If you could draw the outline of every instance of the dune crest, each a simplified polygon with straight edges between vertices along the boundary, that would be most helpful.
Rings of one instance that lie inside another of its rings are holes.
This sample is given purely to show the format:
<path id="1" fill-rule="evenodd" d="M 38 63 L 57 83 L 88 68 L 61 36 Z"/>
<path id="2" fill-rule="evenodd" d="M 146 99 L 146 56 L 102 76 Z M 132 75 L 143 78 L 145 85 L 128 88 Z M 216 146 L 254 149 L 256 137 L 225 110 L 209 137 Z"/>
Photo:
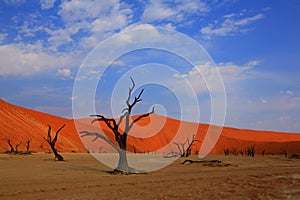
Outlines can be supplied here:
<path id="1" fill-rule="evenodd" d="M 77 131 L 74 119 L 67 119 L 13 105 L 6 102 L 0 99 L 0 153 L 8 149 L 7 139 L 10 139 L 14 145 L 22 141 L 19 150 L 24 150 L 27 139 L 32 138 L 30 151 L 43 152 L 48 152 L 50 149 L 42 137 L 46 137 L 49 123 L 54 131 L 64 124 L 67 126 L 61 132 L 57 143 L 57 147 L 60 152 L 85 152 L 98 144 L 91 142 L 92 138 L 85 138 L 86 147 L 83 145 Z M 156 151 L 166 153 L 177 150 L 176 145 L 169 145 L 172 147 L 168 149 L 161 148 L 178 137 L 182 142 L 189 138 L 180 132 L 180 136 L 176 135 L 177 131 L 180 125 L 186 131 L 193 131 L 196 126 L 195 139 L 200 142 L 195 142 L 191 149 L 192 153 L 197 153 L 201 146 L 209 125 L 205 124 L 197 124 L 189 122 L 182 122 L 178 120 L 154 114 L 150 119 L 146 118 L 140 121 L 128 138 L 128 150 L 134 152 L 152 152 Z M 261 154 L 263 150 L 267 154 L 300 153 L 300 134 L 294 133 L 287 133 L 268 131 L 257 131 L 224 127 L 217 143 L 210 153 L 213 154 L 223 154 L 226 148 L 231 152 L 235 152 L 244 153 L 247 148 L 254 145 L 257 154 Z M 95 129 L 96 124 L 90 125 L 91 119 L 87 118 L 75 120 L 80 124 L 81 129 Z M 113 139 L 112 135 L 103 122 L 101 122 L 102 131 L 109 137 Z M 151 122 L 156 122 L 158 127 L 151 126 Z M 93 151 L 100 151 L 99 147 Z M 159 123 L 163 120 L 164 124 Z M 194 134 L 189 132 L 189 135 Z"/>

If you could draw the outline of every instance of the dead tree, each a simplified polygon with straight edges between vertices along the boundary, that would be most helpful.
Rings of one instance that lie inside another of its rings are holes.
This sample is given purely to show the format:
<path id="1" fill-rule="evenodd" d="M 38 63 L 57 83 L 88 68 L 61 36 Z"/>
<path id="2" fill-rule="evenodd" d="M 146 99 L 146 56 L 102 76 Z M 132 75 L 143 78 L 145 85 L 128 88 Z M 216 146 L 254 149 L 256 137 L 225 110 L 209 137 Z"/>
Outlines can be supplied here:
<path id="1" fill-rule="evenodd" d="M 185 156 L 187 157 L 192 154 L 191 153 L 192 146 L 193 146 L 195 142 L 200 142 L 200 140 L 195 140 L 195 135 L 193 135 L 192 138 L 191 143 L 187 137 L 187 142 L 188 146 L 186 150 L 186 155 Z"/>
<path id="2" fill-rule="evenodd" d="M 262 149 L 262 157 L 264 157 L 265 153 L 266 150 L 264 149 Z"/>
<path id="3" fill-rule="evenodd" d="M 20 152 L 18 150 L 19 146 L 23 143 L 22 142 L 21 140 L 18 144 L 16 144 L 15 148 L 15 152 L 16 154 Z"/>
<path id="4" fill-rule="evenodd" d="M 28 138 L 30 139 L 27 139 L 26 144 L 26 153 L 28 154 L 32 153 L 30 151 L 30 144 L 32 140 L 32 138 Z"/>
<path id="5" fill-rule="evenodd" d="M 118 167 L 113 171 L 116 173 L 135 173 L 136 171 L 135 169 L 131 168 L 128 164 L 126 152 L 127 146 L 127 137 L 129 132 L 135 124 L 142 119 L 149 116 L 149 115 L 154 113 L 154 108 L 153 106 L 152 111 L 138 116 L 132 120 L 131 119 L 132 110 L 136 104 L 142 101 L 141 96 L 145 90 L 143 88 L 136 97 L 135 96 L 132 102 L 132 94 L 135 87 L 135 81 L 130 77 L 132 85 L 129 89 L 127 100 L 125 102 L 126 106 L 121 113 L 123 113 L 118 120 L 112 118 L 108 118 L 102 115 L 90 115 L 97 118 L 92 121 L 92 123 L 99 121 L 104 122 L 114 135 L 114 140 L 117 142 L 118 146 L 113 142 L 105 136 L 99 133 L 95 132 L 81 131 L 82 137 L 89 136 L 95 136 L 94 141 L 99 138 L 105 141 L 109 144 L 118 152 L 119 156 Z M 124 128 L 120 130 L 120 125 L 124 123 Z"/>
<path id="6" fill-rule="evenodd" d="M 243 156 L 244 156 L 244 152 L 241 150 L 239 153 Z"/>
<path id="7" fill-rule="evenodd" d="M 196 142 L 200 142 L 199 140 L 195 140 L 195 135 L 193 135 L 192 138 L 191 142 L 188 137 L 187 140 L 183 143 L 180 144 L 176 142 L 173 142 L 177 147 L 179 151 L 178 155 L 182 157 L 189 157 L 187 156 L 191 155 L 191 149 L 194 143 Z M 185 146 L 187 143 L 187 148 L 185 148 Z"/>
<path id="8" fill-rule="evenodd" d="M 8 153 L 12 153 L 15 152 L 13 145 L 12 146 L 11 141 L 9 138 L 7 141 L 10 148 L 10 150 L 8 150 Z"/>
<path id="9" fill-rule="evenodd" d="M 228 148 L 223 150 L 225 156 L 229 155 L 230 151 Z"/>
<path id="10" fill-rule="evenodd" d="M 11 149 L 6 151 L 9 153 L 15 153 L 15 154 L 19 153 L 18 149 L 19 147 L 22 143 L 22 141 L 21 141 L 17 144 L 15 145 L 15 149 L 13 146 L 10 139 L 7 140 L 7 141 L 10 148 Z"/>
<path id="11" fill-rule="evenodd" d="M 238 156 L 238 152 L 236 148 L 233 148 L 231 151 L 232 155 Z"/>
<path id="12" fill-rule="evenodd" d="M 50 145 L 51 149 L 53 152 L 55 156 L 55 160 L 56 159 L 59 161 L 64 161 L 64 159 L 58 152 L 55 146 L 55 145 L 57 141 L 59 132 L 65 127 L 65 124 L 57 130 L 55 135 L 53 139 L 52 140 L 51 131 L 51 127 L 52 126 L 48 125 L 48 133 L 47 138 L 44 138 L 45 141 Z"/>
<path id="13" fill-rule="evenodd" d="M 173 142 L 177 147 L 179 151 L 180 152 L 176 155 L 179 155 L 181 157 L 185 157 L 185 146 L 186 142 L 184 143 L 178 144 L 180 143 L 174 142 Z"/>
<path id="14" fill-rule="evenodd" d="M 247 147 L 247 155 L 253 157 L 255 156 L 255 145 L 251 145 L 253 146 Z"/>

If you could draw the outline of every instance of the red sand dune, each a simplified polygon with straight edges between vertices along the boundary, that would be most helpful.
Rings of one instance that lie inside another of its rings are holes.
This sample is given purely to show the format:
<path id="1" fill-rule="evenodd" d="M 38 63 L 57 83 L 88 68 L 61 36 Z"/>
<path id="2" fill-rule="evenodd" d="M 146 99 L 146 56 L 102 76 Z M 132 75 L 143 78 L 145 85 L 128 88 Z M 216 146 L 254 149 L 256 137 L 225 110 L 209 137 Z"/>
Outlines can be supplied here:
<path id="1" fill-rule="evenodd" d="M 95 152 L 102 151 L 110 151 L 111 147 L 101 140 L 93 142 L 91 137 L 86 137 L 82 139 L 85 141 L 86 149 L 83 145 L 77 132 L 85 130 L 90 131 L 104 132 L 109 138 L 113 139 L 113 136 L 103 122 L 99 123 L 103 129 L 100 131 L 97 123 L 91 124 L 92 119 L 80 119 L 76 120 L 76 126 L 73 120 L 63 118 L 28 109 L 13 105 L 1 100 L 0 101 L 0 152 L 4 151 L 8 148 L 7 139 L 10 139 L 14 145 L 22 141 L 22 145 L 18 149 L 24 151 L 27 138 L 32 138 L 31 147 L 32 151 L 44 152 L 49 151 L 48 145 L 43 138 L 47 136 L 48 125 L 49 123 L 54 131 L 64 124 L 67 126 L 61 131 L 57 144 L 57 148 L 62 152 L 87 152 L 86 148 Z M 184 143 L 188 137 L 190 140 L 194 132 L 196 141 L 192 147 L 192 153 L 197 153 L 203 142 L 208 129 L 209 125 L 205 124 L 198 124 L 187 122 L 183 122 L 173 119 L 157 115 L 151 115 L 151 118 L 145 118 L 137 123 L 130 133 L 128 140 L 128 150 L 139 152 L 152 152 L 154 151 L 167 153 L 175 151 L 178 151 L 176 145 L 172 142 Z M 260 154 L 263 149 L 266 154 L 280 154 L 285 151 L 288 153 L 300 153 L 300 134 L 292 133 L 285 133 L 266 131 L 262 131 L 246 130 L 224 127 L 220 137 L 216 144 L 210 153 L 215 154 L 223 154 L 224 149 L 238 152 L 243 151 L 254 144 L 256 152 Z M 167 147 L 163 146 L 170 143 Z"/>

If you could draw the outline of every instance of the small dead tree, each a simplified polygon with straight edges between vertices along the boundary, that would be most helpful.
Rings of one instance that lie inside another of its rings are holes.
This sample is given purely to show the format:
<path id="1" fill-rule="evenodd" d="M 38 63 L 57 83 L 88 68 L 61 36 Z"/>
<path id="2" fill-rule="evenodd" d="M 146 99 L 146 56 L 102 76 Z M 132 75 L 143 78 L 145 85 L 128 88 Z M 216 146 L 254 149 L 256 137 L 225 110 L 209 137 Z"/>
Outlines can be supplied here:
<path id="1" fill-rule="evenodd" d="M 177 147 L 179 151 L 180 152 L 176 155 L 179 155 L 181 157 L 185 157 L 185 148 L 184 147 L 186 142 L 184 143 L 178 144 L 180 143 L 174 142 L 173 142 Z"/>
<path id="2" fill-rule="evenodd" d="M 253 157 L 255 156 L 255 145 L 251 145 L 253 146 L 247 147 L 247 155 Z"/>
<path id="3" fill-rule="evenodd" d="M 244 156 L 244 152 L 241 150 L 239 153 L 243 156 Z"/>
<path id="4" fill-rule="evenodd" d="M 55 145 L 57 141 L 59 132 L 65 127 L 65 124 L 57 130 L 55 135 L 54 138 L 52 138 L 51 133 L 51 127 L 52 126 L 48 125 L 48 131 L 47 138 L 44 138 L 45 141 L 50 145 L 51 149 L 53 152 L 55 156 L 55 160 L 56 159 L 59 161 L 64 161 L 64 159 L 58 152 L 55 146 Z"/>
<path id="5" fill-rule="evenodd" d="M 200 142 L 200 140 L 195 140 L 195 135 L 193 134 L 191 142 L 190 142 L 188 138 L 187 137 L 187 142 L 188 146 L 186 150 L 186 156 L 187 158 L 190 154 L 191 155 L 192 146 L 193 146 L 195 142 Z"/>
<path id="6" fill-rule="evenodd" d="M 7 141 L 10 148 L 10 150 L 8 150 L 8 153 L 12 153 L 15 152 L 13 145 L 12 146 L 11 141 L 9 138 Z"/>
<path id="7" fill-rule="evenodd" d="M 238 156 L 238 152 L 236 148 L 234 148 L 231 150 L 231 154 L 237 156 Z"/>
<path id="8" fill-rule="evenodd" d="M 21 140 L 18 144 L 16 144 L 15 148 L 15 152 L 16 154 L 20 152 L 18 150 L 19 146 L 23 143 L 22 142 Z"/>
<path id="9" fill-rule="evenodd" d="M 227 147 L 226 149 L 223 150 L 225 156 L 229 155 L 230 151 Z"/>
<path id="10" fill-rule="evenodd" d="M 27 138 L 26 145 L 26 153 L 28 154 L 32 153 L 30 151 L 30 144 L 32 140 L 31 136 L 28 140 Z"/>
<path id="11" fill-rule="evenodd" d="M 193 135 L 192 138 L 191 142 L 188 137 L 187 139 L 184 143 L 180 143 L 180 144 L 176 142 L 172 142 L 177 146 L 177 148 L 179 151 L 178 155 L 182 157 L 189 157 L 187 156 L 191 155 L 191 149 L 194 143 L 196 142 L 200 142 L 199 140 L 195 140 L 195 135 Z M 187 143 L 187 148 L 185 148 L 185 146 Z"/>
<path id="12" fill-rule="evenodd" d="M 266 150 L 264 149 L 262 149 L 262 157 L 264 157 L 265 153 Z"/>
<path id="13" fill-rule="evenodd" d="M 154 106 L 151 111 L 147 113 L 139 115 L 139 116 L 132 120 L 131 119 L 132 110 L 136 104 L 142 101 L 141 96 L 144 90 L 143 88 L 138 95 L 132 100 L 132 94 L 134 90 L 135 86 L 134 80 L 130 77 L 132 85 L 129 89 L 127 100 L 125 102 L 126 106 L 121 113 L 124 113 L 120 117 L 118 121 L 112 118 L 108 118 L 102 115 L 90 115 L 96 117 L 92 122 L 100 121 L 104 122 L 107 127 L 111 130 L 115 137 L 115 141 L 117 142 L 118 146 L 108 138 L 100 133 L 95 132 L 81 131 L 82 137 L 89 136 L 95 136 L 95 138 L 91 141 L 95 141 L 99 138 L 103 140 L 109 144 L 118 152 L 119 156 L 118 166 L 114 171 L 114 173 L 136 173 L 136 170 L 132 168 L 128 165 L 126 150 L 127 150 L 127 137 L 129 132 L 135 124 L 142 119 L 149 116 L 149 115 L 154 113 Z M 119 128 L 125 118 L 124 125 L 125 123 L 123 130 Z"/>

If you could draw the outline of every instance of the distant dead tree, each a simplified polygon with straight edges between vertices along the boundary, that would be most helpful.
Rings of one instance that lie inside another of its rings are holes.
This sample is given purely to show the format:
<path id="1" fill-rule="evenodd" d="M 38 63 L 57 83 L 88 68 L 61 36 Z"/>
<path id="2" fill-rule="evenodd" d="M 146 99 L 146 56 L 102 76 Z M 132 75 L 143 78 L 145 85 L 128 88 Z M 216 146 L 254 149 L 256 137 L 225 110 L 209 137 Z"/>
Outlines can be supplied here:
<path id="1" fill-rule="evenodd" d="M 265 153 L 266 150 L 264 149 L 262 149 L 262 157 L 264 157 Z"/>
<path id="2" fill-rule="evenodd" d="M 236 148 L 234 148 L 231 150 L 231 154 L 237 156 L 238 154 L 238 152 Z"/>
<path id="3" fill-rule="evenodd" d="M 12 153 L 15 152 L 13 145 L 11 144 L 11 140 L 9 139 L 7 139 L 8 144 L 10 148 L 10 150 L 8 150 L 8 153 Z"/>
<path id="4" fill-rule="evenodd" d="M 15 149 L 13 146 L 10 139 L 7 140 L 7 141 L 10 148 L 11 149 L 6 152 L 11 153 L 15 153 L 15 154 L 19 153 L 18 149 L 19 147 L 22 143 L 22 141 L 21 141 L 17 144 L 15 145 Z"/>
<path id="5" fill-rule="evenodd" d="M 190 142 L 188 137 L 187 139 L 184 143 L 180 143 L 180 144 L 176 142 L 173 142 L 176 146 L 179 151 L 179 156 L 184 157 L 189 157 L 187 156 L 191 155 L 191 149 L 192 145 L 196 142 L 200 142 L 199 140 L 195 140 L 195 134 L 194 136 L 193 134 L 192 139 Z M 185 146 L 187 143 L 187 149 Z"/>
<path id="6" fill-rule="evenodd" d="M 30 151 L 30 144 L 32 140 L 32 138 L 28 138 L 30 139 L 27 139 L 26 144 L 26 153 L 28 154 L 32 153 Z"/>
<path id="7" fill-rule="evenodd" d="M 247 147 L 247 155 L 253 157 L 255 156 L 255 145 L 251 145 L 250 147 Z"/>
<path id="8" fill-rule="evenodd" d="M 287 159 L 288 156 L 287 145 L 285 145 L 285 146 L 282 151 L 282 152 Z"/>
<path id="9" fill-rule="evenodd" d="M 195 140 L 195 135 L 193 134 L 191 142 L 190 143 L 189 138 L 187 138 L 187 142 L 188 146 L 186 150 L 186 156 L 187 158 L 190 154 L 191 155 L 192 146 L 193 146 L 195 142 L 200 142 L 200 140 Z"/>
<path id="10" fill-rule="evenodd" d="M 136 170 L 132 168 L 128 165 L 126 150 L 127 150 L 127 137 L 129 132 L 135 124 L 142 119 L 149 116 L 149 115 L 154 113 L 154 106 L 150 112 L 137 116 L 135 119 L 131 120 L 131 116 L 134 106 L 138 103 L 142 101 L 141 97 L 145 89 L 142 89 L 136 97 L 135 96 L 132 102 L 132 97 L 135 86 L 134 80 L 130 77 L 132 85 L 129 89 L 127 100 L 125 102 L 126 106 L 121 112 L 122 114 L 117 122 L 114 118 L 108 118 L 102 115 L 90 115 L 96 117 L 92 122 L 93 123 L 97 121 L 103 121 L 106 125 L 111 131 L 114 135 L 115 141 L 117 142 L 118 146 L 108 138 L 100 133 L 95 132 L 81 131 L 82 137 L 88 136 L 92 136 L 96 137 L 91 141 L 95 141 L 99 138 L 103 140 L 109 144 L 118 152 L 119 156 L 118 166 L 114 171 L 114 173 L 136 173 Z M 123 119 L 125 125 L 123 131 L 119 126 L 123 123 Z"/>
<path id="11" fill-rule="evenodd" d="M 244 152 L 241 150 L 239 153 L 243 156 L 244 156 Z"/>
<path id="12" fill-rule="evenodd" d="M 282 150 L 283 155 L 284 155 L 287 159 L 288 155 L 287 149 L 283 149 L 285 150 Z"/>
<path id="13" fill-rule="evenodd" d="M 59 132 L 65 127 L 65 124 L 62 126 L 57 130 L 55 135 L 54 138 L 52 138 L 51 133 L 51 127 L 52 126 L 48 125 L 48 131 L 47 138 L 44 138 L 45 141 L 50 145 L 51 149 L 53 152 L 55 156 L 55 160 L 56 159 L 59 161 L 64 161 L 64 159 L 58 152 L 55 146 L 55 145 L 57 141 Z"/>
<path id="14" fill-rule="evenodd" d="M 226 149 L 223 150 L 225 156 L 229 155 L 230 151 L 227 147 Z"/>
<path id="15" fill-rule="evenodd" d="M 180 153 L 176 153 L 181 157 L 184 157 L 185 155 L 185 145 L 186 141 L 185 143 L 178 144 L 180 143 L 174 142 L 172 143 L 175 144 L 179 152 Z"/>
<path id="16" fill-rule="evenodd" d="M 23 143 L 22 142 L 21 140 L 18 144 L 16 144 L 15 148 L 15 152 L 16 154 L 20 152 L 18 150 L 19 146 Z"/>

